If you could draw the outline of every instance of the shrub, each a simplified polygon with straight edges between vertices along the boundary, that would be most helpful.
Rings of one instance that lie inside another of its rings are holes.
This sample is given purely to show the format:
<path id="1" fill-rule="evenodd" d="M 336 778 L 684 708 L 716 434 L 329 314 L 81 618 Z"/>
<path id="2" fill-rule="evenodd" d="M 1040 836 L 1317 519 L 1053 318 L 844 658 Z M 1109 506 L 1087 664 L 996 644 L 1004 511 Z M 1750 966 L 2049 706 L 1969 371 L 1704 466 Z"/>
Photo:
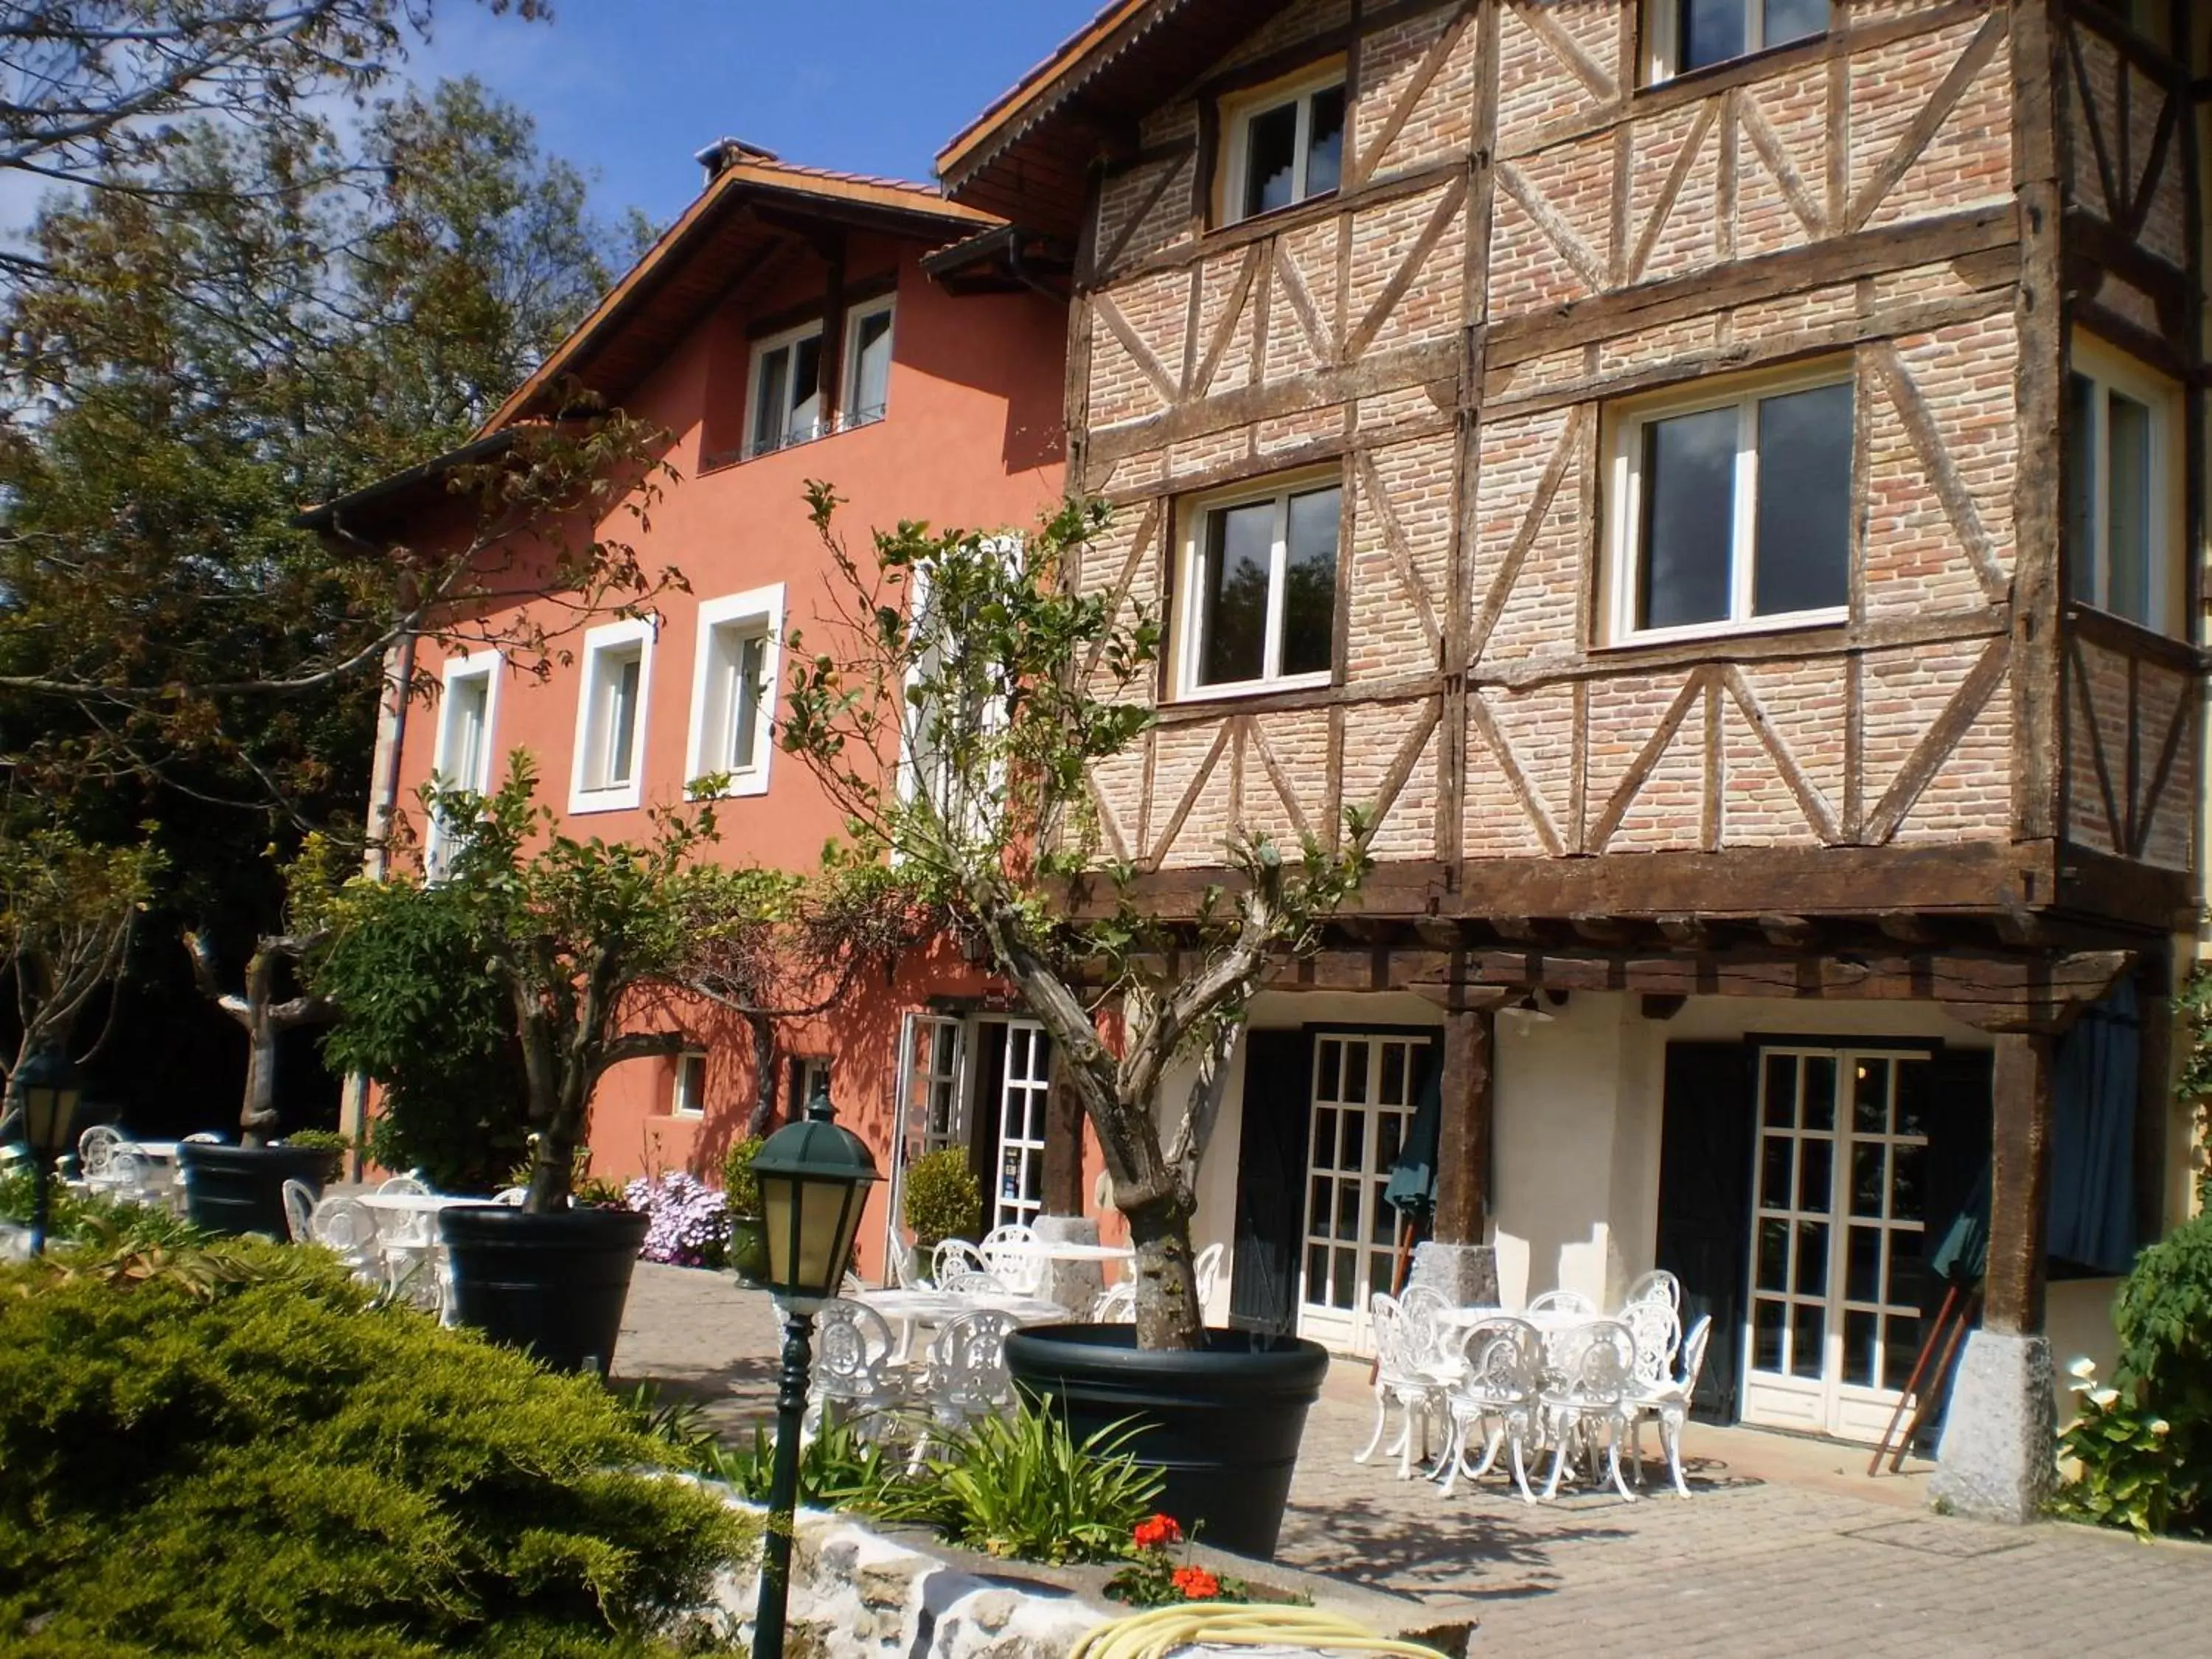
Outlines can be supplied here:
<path id="1" fill-rule="evenodd" d="M 284 1136 L 283 1145 L 297 1149 L 321 1150 L 343 1154 L 352 1150 L 352 1142 L 349 1138 L 337 1131 L 309 1127 Z"/>
<path id="2" fill-rule="evenodd" d="M 1134 1425 L 1110 1425 L 1076 1444 L 1063 1417 L 1024 1399 L 1011 1417 L 984 1417 L 951 1437 L 912 1481 L 890 1489 L 876 1503 L 885 1518 L 929 1523 L 954 1542 L 1000 1556 L 1054 1563 L 1110 1560 L 1123 1555 L 1133 1529 L 1149 1511 L 1163 1484 L 1158 1471 L 1139 1465 L 1123 1449 L 1137 1430 Z"/>
<path id="3" fill-rule="evenodd" d="M 975 1237 L 982 1220 L 983 1201 L 981 1187 L 969 1165 L 964 1150 L 947 1147 L 926 1154 L 907 1170 L 903 1186 L 902 1219 L 915 1237 L 917 1249 L 927 1249 L 946 1238 Z"/>
<path id="4" fill-rule="evenodd" d="M 404 1309 L 379 1307 L 324 1253 L 237 1239 L 191 1251 L 76 1252 L 0 1273 L 0 1651 L 33 1659 L 78 1655 L 222 1654 L 245 1659 L 432 1659 L 432 1656 L 591 1659 L 661 1653 L 745 1538 L 743 1523 L 705 1491 L 660 1474 L 678 1462 L 591 1378 L 563 1376 Z"/>
<path id="5" fill-rule="evenodd" d="M 2122 1346 L 2112 1385 L 2098 1387 L 2093 1370 L 2077 1365 L 2078 1416 L 2061 1437 L 2063 1452 L 2080 1471 L 2057 1495 L 2058 1512 L 2138 1532 L 2212 1534 L 2212 1212 L 2200 1214 L 2141 1253 L 2117 1300 L 2114 1322 Z"/>
<path id="6" fill-rule="evenodd" d="M 729 1241 L 730 1217 L 723 1193 L 716 1191 L 687 1173 L 671 1171 L 653 1181 L 641 1176 L 629 1182 L 623 1192 L 626 1206 L 649 1218 L 648 1230 L 639 1254 L 641 1260 L 684 1267 L 719 1267 L 723 1262 Z"/>
<path id="7" fill-rule="evenodd" d="M 118 1236 L 152 1243 L 178 1246 L 205 1238 L 200 1230 L 162 1207 L 136 1203 L 105 1194 L 74 1191 L 57 1179 L 49 1185 L 48 1237 L 57 1243 Z M 28 1171 L 16 1170 L 0 1176 L 0 1219 L 27 1227 L 32 1220 L 35 1200 L 34 1182 Z"/>
<path id="8" fill-rule="evenodd" d="M 765 1143 L 762 1137 L 748 1136 L 732 1144 L 725 1155 L 722 1167 L 723 1189 L 730 1215 L 741 1218 L 757 1218 L 761 1213 L 758 1188 L 752 1169 L 753 1161 Z"/>

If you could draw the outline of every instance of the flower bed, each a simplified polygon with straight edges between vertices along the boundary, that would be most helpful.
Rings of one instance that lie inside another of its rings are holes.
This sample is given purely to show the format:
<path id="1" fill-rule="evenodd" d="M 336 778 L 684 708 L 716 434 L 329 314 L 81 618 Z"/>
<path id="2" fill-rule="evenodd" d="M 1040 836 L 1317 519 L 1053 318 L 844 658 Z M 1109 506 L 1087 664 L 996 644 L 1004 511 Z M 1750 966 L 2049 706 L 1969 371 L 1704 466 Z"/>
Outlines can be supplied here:
<path id="1" fill-rule="evenodd" d="M 623 1201 L 629 1209 L 648 1216 L 650 1224 L 639 1255 L 643 1261 L 684 1267 L 719 1267 L 725 1262 L 729 1240 L 731 1218 L 724 1194 L 684 1172 L 668 1172 L 655 1179 L 639 1176 L 623 1188 Z"/>

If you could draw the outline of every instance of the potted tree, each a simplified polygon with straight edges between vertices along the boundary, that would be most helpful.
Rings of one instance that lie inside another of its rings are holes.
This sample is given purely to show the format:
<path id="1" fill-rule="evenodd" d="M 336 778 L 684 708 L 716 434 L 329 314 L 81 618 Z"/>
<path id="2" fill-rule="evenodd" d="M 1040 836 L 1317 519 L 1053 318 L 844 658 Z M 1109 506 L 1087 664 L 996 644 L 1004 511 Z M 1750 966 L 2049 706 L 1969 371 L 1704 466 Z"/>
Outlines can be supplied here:
<path id="1" fill-rule="evenodd" d="M 1136 1251 L 1133 1325 L 1035 1328 L 1008 1340 L 1016 1379 L 1060 1402 L 1079 1434 L 1138 1411 L 1150 1428 L 1132 1449 L 1164 1470 L 1164 1508 L 1224 1547 L 1272 1553 L 1304 1418 L 1327 1368 L 1317 1344 L 1206 1328 L 1196 1293 L 1191 1235 L 1197 1178 L 1249 999 L 1288 957 L 1317 945 L 1320 926 L 1365 873 L 1367 823 L 1357 811 L 1292 854 L 1260 837 L 1234 839 L 1224 853 L 1235 878 L 1178 917 L 1146 911 L 1128 863 L 1109 856 L 1091 801 L 1090 773 L 1126 750 L 1153 719 L 1146 690 L 1161 635 L 1140 606 L 1124 620 L 1121 595 L 1079 590 L 1070 556 L 1104 526 L 1103 509 L 1072 503 L 1028 539 L 905 525 L 875 535 L 872 559 L 855 557 L 836 529 L 836 495 L 818 483 L 809 489 L 815 526 L 839 574 L 840 611 L 818 650 L 788 641 L 790 692 L 780 741 L 813 770 L 866 842 L 979 942 L 1053 1040 L 1059 1071 L 1096 1133 Z"/>
<path id="2" fill-rule="evenodd" d="M 733 1143 L 726 1153 L 723 1164 L 724 1194 L 730 1226 L 728 1263 L 741 1283 L 757 1285 L 766 1270 L 768 1259 L 758 1186 L 752 1171 L 752 1162 L 764 1143 L 763 1137 L 753 1133 Z"/>
<path id="3" fill-rule="evenodd" d="M 439 882 L 407 875 L 359 885 L 343 908 L 319 982 L 349 1022 L 361 1012 L 349 1058 L 382 1079 L 392 1062 L 426 1057 L 374 1051 L 392 1004 L 445 1000 L 447 987 L 392 982 L 392 941 L 430 916 L 434 928 L 461 940 L 502 1006 L 504 1032 L 520 1058 L 512 1078 L 530 1133 L 526 1199 L 520 1206 L 462 1206 L 441 1212 L 460 1320 L 567 1369 L 604 1368 L 611 1358 L 647 1217 L 623 1208 L 572 1204 L 578 1151 L 585 1146 L 595 1089 L 607 1073 L 628 1060 L 680 1052 L 687 1038 L 678 1029 L 648 1029 L 658 994 L 678 988 L 690 955 L 724 927 L 745 925 L 758 888 L 752 873 L 694 861 L 691 855 L 715 836 L 711 807 L 654 810 L 650 837 L 641 843 L 580 840 L 556 830 L 551 812 L 535 802 L 535 769 L 520 751 L 491 795 L 429 789 L 425 803 L 451 830 L 451 852 Z"/>
<path id="4" fill-rule="evenodd" d="M 288 1237 L 282 1189 L 288 1180 L 300 1181 L 318 1193 L 337 1173 L 341 1148 L 319 1136 L 287 1144 L 276 1139 L 282 1117 L 276 1088 L 279 1046 L 284 1033 L 332 1020 L 336 1011 L 328 1000 L 304 988 L 307 963 L 329 937 L 315 920 L 329 889 L 330 848 L 321 836 L 309 836 L 300 858 L 286 872 L 288 915 L 283 932 L 258 936 L 238 992 L 224 988 L 216 948 L 204 930 L 188 931 L 183 937 L 198 987 L 247 1036 L 248 1063 L 236 1146 L 185 1141 L 178 1149 L 189 1215 L 197 1224 L 218 1234 L 262 1233 L 282 1239 Z M 297 981 L 288 996 L 279 994 L 287 977 Z"/>
<path id="5" fill-rule="evenodd" d="M 983 1215 L 983 1193 L 963 1152 L 957 1147 L 944 1147 L 917 1158 L 904 1172 L 901 1205 L 902 1220 L 914 1237 L 915 1252 L 927 1253 L 946 1238 L 976 1238 Z"/>

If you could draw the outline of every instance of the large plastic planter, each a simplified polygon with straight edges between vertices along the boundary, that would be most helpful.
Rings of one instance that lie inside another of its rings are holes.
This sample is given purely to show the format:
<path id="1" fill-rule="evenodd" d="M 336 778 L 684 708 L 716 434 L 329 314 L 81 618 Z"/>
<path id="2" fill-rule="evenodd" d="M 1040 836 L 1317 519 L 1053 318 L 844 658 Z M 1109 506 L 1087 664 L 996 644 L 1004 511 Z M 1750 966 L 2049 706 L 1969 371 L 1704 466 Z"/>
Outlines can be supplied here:
<path id="1" fill-rule="evenodd" d="M 1190 1352 L 1138 1350 L 1133 1325 L 1070 1323 L 1014 1331 L 1006 1341 L 1006 1360 L 1017 1385 L 1063 1413 L 1075 1440 L 1132 1419 L 1143 1425 L 1127 1449 L 1139 1462 L 1158 1468 L 1165 1478 L 1158 1507 L 1211 1547 L 1266 1560 L 1273 1555 L 1306 1417 L 1329 1367 L 1327 1350 L 1309 1340 L 1208 1329 L 1205 1349 Z"/>
<path id="2" fill-rule="evenodd" d="M 528 1351 L 556 1370 L 605 1372 L 611 1365 L 635 1264 L 649 1223 L 646 1215 L 620 1209 L 581 1208 L 543 1216 L 502 1205 L 451 1206 L 438 1212 L 438 1223 L 450 1256 L 456 1317 L 503 1345 Z"/>
<path id="3" fill-rule="evenodd" d="M 336 1170 L 339 1154 L 328 1148 L 277 1146 L 252 1148 L 191 1141 L 179 1143 L 177 1153 L 190 1221 L 217 1235 L 262 1234 L 283 1242 L 290 1239 L 282 1193 L 286 1180 L 300 1180 L 319 1196 Z"/>

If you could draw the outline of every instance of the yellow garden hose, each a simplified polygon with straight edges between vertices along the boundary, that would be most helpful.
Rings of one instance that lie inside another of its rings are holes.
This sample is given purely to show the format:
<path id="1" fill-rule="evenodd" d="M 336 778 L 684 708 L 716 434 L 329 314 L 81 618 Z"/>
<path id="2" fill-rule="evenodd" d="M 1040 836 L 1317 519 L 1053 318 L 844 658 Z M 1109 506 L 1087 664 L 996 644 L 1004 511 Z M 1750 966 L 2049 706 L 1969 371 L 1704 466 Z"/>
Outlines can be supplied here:
<path id="1" fill-rule="evenodd" d="M 1068 1659 L 1161 1659 L 1177 1648 L 1197 1644 L 1260 1646 L 1276 1645 L 1399 1656 L 1403 1659 L 1438 1659 L 1437 1650 L 1378 1635 L 1340 1616 L 1310 1607 L 1272 1604 L 1186 1603 L 1161 1607 L 1115 1620 L 1091 1631 L 1073 1648 Z"/>

